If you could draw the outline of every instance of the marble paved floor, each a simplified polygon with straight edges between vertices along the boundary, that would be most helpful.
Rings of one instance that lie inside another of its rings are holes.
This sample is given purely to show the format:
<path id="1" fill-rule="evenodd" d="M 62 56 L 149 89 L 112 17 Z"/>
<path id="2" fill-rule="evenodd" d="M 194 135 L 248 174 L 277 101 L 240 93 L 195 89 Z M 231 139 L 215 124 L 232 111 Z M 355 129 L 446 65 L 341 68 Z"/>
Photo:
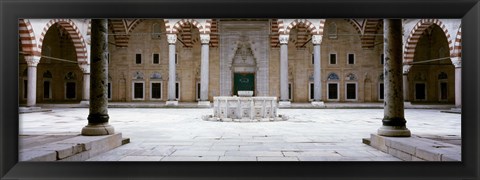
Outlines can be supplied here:
<path id="1" fill-rule="evenodd" d="M 215 122 L 202 120 L 200 116 L 211 114 L 212 109 L 162 108 L 109 108 L 110 124 L 125 137 L 130 138 L 130 143 L 92 158 L 88 161 L 398 161 L 400 160 L 362 143 L 362 138 L 368 137 L 380 127 L 383 116 L 383 109 L 279 109 L 278 113 L 289 116 L 289 121 L 244 123 L 232 122 Z M 74 134 L 79 134 L 83 126 L 87 125 L 88 108 L 56 108 L 49 112 L 42 112 L 19 114 L 21 135 Z M 405 114 L 408 128 L 416 135 L 461 136 L 461 114 L 444 113 L 434 109 L 406 109 Z"/>

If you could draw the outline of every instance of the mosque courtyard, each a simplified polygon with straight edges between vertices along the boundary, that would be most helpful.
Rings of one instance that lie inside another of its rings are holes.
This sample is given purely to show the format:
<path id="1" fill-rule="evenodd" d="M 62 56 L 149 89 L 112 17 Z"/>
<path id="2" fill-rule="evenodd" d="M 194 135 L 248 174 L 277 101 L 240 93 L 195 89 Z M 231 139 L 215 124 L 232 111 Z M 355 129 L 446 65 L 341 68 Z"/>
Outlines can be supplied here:
<path id="1" fill-rule="evenodd" d="M 382 124 L 384 109 L 279 109 L 278 113 L 289 117 L 288 121 L 265 122 L 223 122 L 205 121 L 200 117 L 212 114 L 212 109 L 204 108 L 108 108 L 110 118 L 109 123 L 125 138 L 130 138 L 130 143 L 90 158 L 86 161 L 400 161 L 402 160 L 363 143 L 361 138 L 369 138 Z M 72 136 L 79 135 L 82 128 L 87 124 L 88 108 L 74 108 L 54 107 L 51 111 L 45 112 L 23 113 L 19 114 L 20 149 L 26 148 L 25 143 L 29 137 L 41 136 L 45 137 L 58 135 L 65 136 Z M 452 140 L 448 143 L 460 145 L 461 135 L 461 114 L 445 113 L 440 109 L 405 109 L 405 117 L 408 127 L 414 136 L 422 138 Z"/>

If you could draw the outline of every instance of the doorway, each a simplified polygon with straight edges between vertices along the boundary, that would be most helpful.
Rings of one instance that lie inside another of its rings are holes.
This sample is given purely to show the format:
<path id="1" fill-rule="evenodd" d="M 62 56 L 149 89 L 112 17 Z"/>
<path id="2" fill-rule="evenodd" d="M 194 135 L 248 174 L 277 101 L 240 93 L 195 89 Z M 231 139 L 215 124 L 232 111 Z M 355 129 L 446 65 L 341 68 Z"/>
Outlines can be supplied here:
<path id="1" fill-rule="evenodd" d="M 255 95 L 255 91 L 254 92 L 255 86 L 255 74 L 253 73 L 234 73 L 234 88 L 233 95 L 238 95 L 238 91 L 253 91 L 254 93 L 253 95 Z"/>

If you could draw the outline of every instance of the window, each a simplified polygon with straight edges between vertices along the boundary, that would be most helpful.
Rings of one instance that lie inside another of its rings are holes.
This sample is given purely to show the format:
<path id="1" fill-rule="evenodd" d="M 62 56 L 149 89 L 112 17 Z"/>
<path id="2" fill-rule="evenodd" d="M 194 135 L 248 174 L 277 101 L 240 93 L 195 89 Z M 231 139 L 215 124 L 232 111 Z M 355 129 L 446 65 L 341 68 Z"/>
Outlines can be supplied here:
<path id="1" fill-rule="evenodd" d="M 159 54 L 158 53 L 154 53 L 153 56 L 153 64 L 159 64 Z"/>
<path id="2" fill-rule="evenodd" d="M 312 101 L 314 98 L 314 84 L 315 83 L 311 82 L 309 84 L 309 101 Z"/>
<path id="3" fill-rule="evenodd" d="M 383 66 L 384 62 L 384 54 L 381 54 L 380 62 Z"/>
<path id="4" fill-rule="evenodd" d="M 134 82 L 133 85 L 133 99 L 136 100 L 143 100 L 144 98 L 144 82 Z"/>
<path id="5" fill-rule="evenodd" d="M 162 87 L 161 82 L 151 82 L 151 99 L 155 99 L 158 100 L 162 99 Z"/>
<path id="6" fill-rule="evenodd" d="M 141 64 L 142 62 L 142 58 L 141 54 L 136 54 L 135 59 L 135 63 L 137 64 Z"/>
<path id="7" fill-rule="evenodd" d="M 154 23 L 152 26 L 152 39 L 160 39 L 161 35 L 160 26 L 158 23 Z"/>
<path id="8" fill-rule="evenodd" d="M 111 84 L 113 83 L 109 82 L 108 83 L 108 89 L 107 94 L 108 92 L 107 97 L 110 101 L 112 98 L 112 91 Z"/>
<path id="9" fill-rule="evenodd" d="M 28 80 L 24 79 L 23 82 L 23 98 L 26 99 L 27 99 L 28 95 Z"/>
<path id="10" fill-rule="evenodd" d="M 330 64 L 337 64 L 336 55 L 337 54 L 330 54 Z"/>
<path id="11" fill-rule="evenodd" d="M 196 100 L 199 101 L 200 99 L 201 93 L 200 95 L 201 91 L 201 83 L 199 82 L 197 82 L 196 91 Z"/>
<path id="12" fill-rule="evenodd" d="M 43 98 L 46 99 L 51 99 L 51 81 L 49 80 L 44 80 L 43 89 Z"/>
<path id="13" fill-rule="evenodd" d="M 327 94 L 328 92 L 328 99 L 331 100 L 336 100 L 340 99 L 338 97 L 338 83 L 328 83 Z"/>
<path id="14" fill-rule="evenodd" d="M 178 62 L 178 53 L 175 53 L 175 63 L 177 66 Z"/>
<path id="15" fill-rule="evenodd" d="M 292 85 L 290 82 L 288 85 L 288 97 L 291 102 L 292 99 Z"/>
<path id="16" fill-rule="evenodd" d="M 180 99 L 180 86 L 179 82 L 176 82 L 175 85 L 175 97 L 177 101 Z"/>
<path id="17" fill-rule="evenodd" d="M 415 100 L 417 100 L 421 101 L 426 100 L 426 84 L 424 83 L 415 83 Z"/>
<path id="18" fill-rule="evenodd" d="M 447 82 L 440 82 L 440 101 L 446 101 L 448 98 L 448 86 Z"/>
<path id="19" fill-rule="evenodd" d="M 107 53 L 107 67 L 110 63 L 110 55 L 111 54 Z"/>
<path id="20" fill-rule="evenodd" d="M 337 28 L 336 23 L 333 22 L 329 24 L 328 29 L 328 35 L 329 39 L 336 39 L 337 37 Z"/>
<path id="21" fill-rule="evenodd" d="M 354 54 L 348 54 L 348 64 L 355 64 L 355 58 Z"/>
<path id="22" fill-rule="evenodd" d="M 76 97 L 76 83 L 74 82 L 66 82 L 66 99 L 75 99 Z"/>
<path id="23" fill-rule="evenodd" d="M 379 100 L 384 100 L 384 83 L 379 83 L 379 91 L 378 89 L 379 93 L 378 92 L 379 95 Z"/>
<path id="24" fill-rule="evenodd" d="M 349 100 L 356 100 L 357 98 L 357 92 L 356 83 L 346 83 L 346 99 Z"/>
<path id="25" fill-rule="evenodd" d="M 314 64 L 314 53 L 312 53 L 311 56 L 311 63 Z"/>

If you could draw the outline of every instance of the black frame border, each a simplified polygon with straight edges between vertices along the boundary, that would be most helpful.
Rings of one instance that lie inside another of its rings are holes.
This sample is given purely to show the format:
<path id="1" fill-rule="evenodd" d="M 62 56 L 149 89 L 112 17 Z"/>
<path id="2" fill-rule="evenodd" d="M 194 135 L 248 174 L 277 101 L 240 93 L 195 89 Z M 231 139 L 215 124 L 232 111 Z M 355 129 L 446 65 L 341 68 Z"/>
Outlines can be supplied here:
<path id="1" fill-rule="evenodd" d="M 477 0 L 335 0 L 284 0 L 246 0 L 242 1 L 228 0 L 204 0 L 200 1 L 188 0 L 164 0 L 160 1 L 148 0 L 137 1 L 133 0 L 114 1 L 110 0 L 87 0 L 83 1 L 75 0 L 17 0 L 0 0 L 0 21 L 1 25 L 0 44 L 0 74 L 0 133 L 0 179 L 65 179 L 69 178 L 84 179 L 152 179 L 288 179 L 437 179 L 479 179 L 479 154 L 480 150 L 479 135 L 479 79 L 480 5 Z M 408 162 L 246 162 L 169 162 L 165 163 L 135 162 L 67 162 L 63 163 L 49 162 L 18 162 L 18 88 L 17 84 L 18 70 L 18 18 L 462 18 L 463 43 L 462 56 L 462 113 L 462 163 Z"/>

